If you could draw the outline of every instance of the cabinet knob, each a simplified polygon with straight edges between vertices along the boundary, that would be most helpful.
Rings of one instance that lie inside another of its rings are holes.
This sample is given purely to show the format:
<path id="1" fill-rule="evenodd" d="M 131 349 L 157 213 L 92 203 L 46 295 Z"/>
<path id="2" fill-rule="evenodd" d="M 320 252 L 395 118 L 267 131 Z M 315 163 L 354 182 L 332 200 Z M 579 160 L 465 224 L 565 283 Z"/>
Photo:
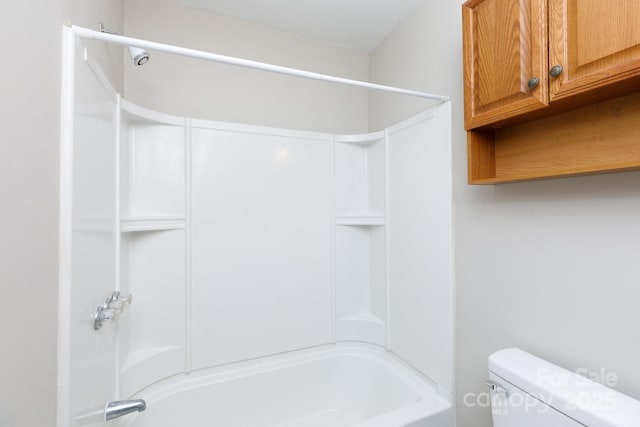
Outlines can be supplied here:
<path id="1" fill-rule="evenodd" d="M 557 77 L 562 73 L 563 69 L 564 68 L 560 65 L 555 65 L 550 69 L 549 74 L 552 77 Z"/>
<path id="2" fill-rule="evenodd" d="M 528 80 L 528 87 L 529 89 L 533 89 L 537 87 L 539 83 L 539 79 L 537 77 L 533 77 Z"/>

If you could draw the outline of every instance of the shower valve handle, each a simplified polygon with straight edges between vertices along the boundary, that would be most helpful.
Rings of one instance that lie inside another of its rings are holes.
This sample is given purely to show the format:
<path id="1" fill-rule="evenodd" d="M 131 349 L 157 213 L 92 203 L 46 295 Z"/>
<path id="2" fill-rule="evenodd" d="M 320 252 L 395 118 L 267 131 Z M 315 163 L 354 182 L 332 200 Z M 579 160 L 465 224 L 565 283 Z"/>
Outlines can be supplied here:
<path id="1" fill-rule="evenodd" d="M 118 315 L 122 313 L 127 306 L 131 304 L 132 298 L 131 294 L 127 295 L 121 295 L 119 291 L 114 291 L 110 297 L 106 298 L 102 304 L 97 307 L 92 317 L 93 323 L 93 328 L 97 330 L 101 329 L 104 323 L 112 323 L 117 319 Z"/>
<path id="2" fill-rule="evenodd" d="M 118 311 L 118 313 L 122 313 L 127 306 L 131 304 L 132 300 L 132 294 L 126 295 L 121 295 L 119 291 L 114 291 L 111 297 L 108 301 L 107 308 L 114 309 Z"/>
<path id="3" fill-rule="evenodd" d="M 97 330 L 101 329 L 104 323 L 113 323 L 117 318 L 118 313 L 118 309 L 110 307 L 110 299 L 106 299 L 104 303 L 98 306 L 95 311 L 93 317 L 93 329 Z"/>
<path id="4" fill-rule="evenodd" d="M 106 323 L 112 323 L 117 317 L 117 311 L 114 309 L 102 309 L 98 317 L 101 322 Z"/>

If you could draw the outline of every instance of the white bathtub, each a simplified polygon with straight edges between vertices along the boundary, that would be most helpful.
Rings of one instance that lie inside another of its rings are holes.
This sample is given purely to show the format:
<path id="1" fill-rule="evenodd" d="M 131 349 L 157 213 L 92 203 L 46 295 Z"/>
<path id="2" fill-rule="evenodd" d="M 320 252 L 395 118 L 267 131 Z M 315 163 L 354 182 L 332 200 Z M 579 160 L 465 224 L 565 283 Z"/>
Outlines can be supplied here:
<path id="1" fill-rule="evenodd" d="M 344 427 L 452 427 L 451 404 L 437 393 L 429 382 L 383 349 L 363 344 L 339 344 L 274 356 L 268 358 L 174 376 L 146 388 L 134 397 L 146 399 L 148 406 L 147 410 L 128 419 L 124 425 L 131 427 Z"/>

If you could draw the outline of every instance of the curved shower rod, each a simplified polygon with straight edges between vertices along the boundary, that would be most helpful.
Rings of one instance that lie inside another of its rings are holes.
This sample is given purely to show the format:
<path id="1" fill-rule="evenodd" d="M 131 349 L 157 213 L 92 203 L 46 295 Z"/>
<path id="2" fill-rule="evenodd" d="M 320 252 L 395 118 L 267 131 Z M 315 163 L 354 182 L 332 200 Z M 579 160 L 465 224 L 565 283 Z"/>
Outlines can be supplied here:
<path id="1" fill-rule="evenodd" d="M 445 102 L 450 100 L 449 96 L 438 95 L 429 93 L 366 82 L 317 73 L 303 70 L 223 55 L 160 43 L 98 31 L 76 26 L 70 26 L 79 38 L 98 40 L 119 45 L 134 47 L 200 59 L 272 72 L 310 79 L 331 82 L 405 95 L 438 101 Z"/>

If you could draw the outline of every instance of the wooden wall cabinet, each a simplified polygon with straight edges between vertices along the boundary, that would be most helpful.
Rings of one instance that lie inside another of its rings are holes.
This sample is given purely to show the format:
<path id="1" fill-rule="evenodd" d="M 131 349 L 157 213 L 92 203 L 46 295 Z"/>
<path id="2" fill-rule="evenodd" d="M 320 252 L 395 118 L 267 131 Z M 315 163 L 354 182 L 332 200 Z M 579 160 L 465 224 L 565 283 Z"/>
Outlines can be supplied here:
<path id="1" fill-rule="evenodd" d="M 471 0 L 463 6 L 463 23 L 465 47 L 465 122 L 467 128 L 474 128 L 548 106 L 547 20 L 546 1 L 534 0 Z"/>
<path id="2" fill-rule="evenodd" d="M 468 131 L 469 183 L 494 183 L 640 168 L 640 157 L 630 135 L 640 118 L 640 100 L 632 94 L 640 90 L 640 0 L 469 0 L 463 5 L 465 110 L 465 127 Z"/>
<path id="3" fill-rule="evenodd" d="M 552 101 L 627 80 L 628 78 L 640 75 L 640 0 L 549 0 L 550 7 L 549 22 L 549 48 L 550 66 L 561 65 L 564 69 L 557 78 L 551 78 L 550 97 Z"/>

